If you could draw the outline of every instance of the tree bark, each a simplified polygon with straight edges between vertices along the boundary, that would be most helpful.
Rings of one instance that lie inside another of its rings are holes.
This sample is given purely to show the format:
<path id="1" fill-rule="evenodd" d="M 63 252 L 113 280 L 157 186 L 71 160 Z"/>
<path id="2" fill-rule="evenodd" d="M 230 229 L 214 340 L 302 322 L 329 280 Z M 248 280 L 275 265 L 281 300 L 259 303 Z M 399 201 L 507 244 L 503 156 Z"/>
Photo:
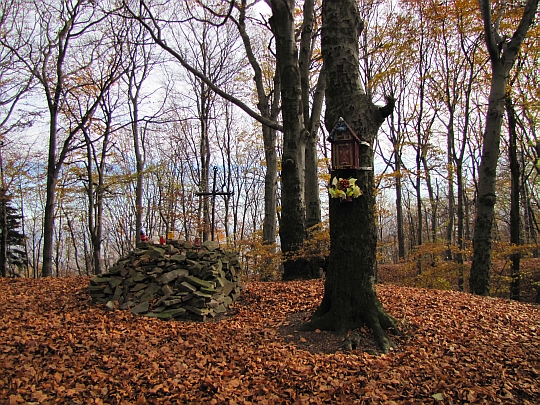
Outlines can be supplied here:
<path id="1" fill-rule="evenodd" d="M 511 185 L 510 200 L 511 204 L 510 209 L 510 243 L 516 246 L 521 245 L 520 196 L 521 176 L 520 167 L 517 156 L 517 145 L 516 118 L 511 95 L 507 94 L 505 100 L 505 105 L 507 114 L 509 131 L 509 150 L 508 150 L 510 166 Z M 515 253 L 510 256 L 511 264 L 511 272 L 510 299 L 520 301 L 520 281 L 521 277 L 520 270 L 520 253 Z"/>
<path id="2" fill-rule="evenodd" d="M 97 229 L 95 221 L 101 219 L 95 217 L 96 207 L 96 199 L 94 196 L 96 190 L 94 190 L 93 157 L 92 142 L 87 132 L 83 131 L 85 138 L 87 152 L 86 159 L 86 167 L 88 184 L 86 187 L 86 191 L 88 199 L 88 226 L 92 248 L 92 261 L 91 259 L 94 274 L 101 274 L 100 264 L 100 260 L 96 261 L 96 250 L 101 248 L 95 244 L 99 241 L 96 238 L 96 233 Z M 85 256 L 85 264 L 89 259 Z M 88 265 L 86 265 L 87 273 L 88 275 Z"/>
<path id="3" fill-rule="evenodd" d="M 140 238 L 142 229 L 142 221 L 144 208 L 143 205 L 143 192 L 145 157 L 143 153 L 144 147 L 144 140 L 141 135 L 141 131 L 139 123 L 139 93 L 141 83 L 135 83 L 135 72 L 129 72 L 134 74 L 130 77 L 129 95 L 131 111 L 131 126 L 133 141 L 133 145 L 136 164 L 136 176 L 135 199 L 135 222 L 136 242 L 140 242 Z"/>
<path id="4" fill-rule="evenodd" d="M 314 0 L 304 1 L 304 18 L 301 35 L 299 53 L 296 44 L 294 19 L 295 11 L 295 2 L 291 0 L 271 1 L 273 14 L 270 21 L 276 40 L 276 51 L 281 84 L 282 111 L 284 132 L 283 139 L 282 176 L 282 204 L 280 234 L 282 251 L 285 258 L 283 279 L 287 280 L 319 277 L 319 265 L 317 261 L 295 256 L 296 251 L 302 246 L 307 236 L 307 227 L 320 223 L 320 208 L 318 178 L 317 137 L 322 106 L 324 73 L 319 78 L 319 84 L 313 100 L 311 115 L 309 105 L 309 75 L 313 44 L 313 28 L 315 23 Z"/>
<path id="5" fill-rule="evenodd" d="M 93 273 L 97 275 L 103 273 L 101 254 L 102 250 L 103 228 L 103 207 L 105 188 L 105 172 L 107 153 L 109 146 L 109 141 L 112 119 L 112 111 L 106 107 L 102 107 L 105 117 L 102 145 L 102 149 L 99 154 L 100 158 L 98 162 L 98 155 L 87 131 L 83 129 L 87 150 L 87 167 L 88 185 L 86 189 L 88 200 L 88 226 L 92 251 L 92 261 Z M 94 173 L 94 169 L 96 168 L 97 182 Z"/>
<path id="6" fill-rule="evenodd" d="M 430 203 L 430 213 L 431 217 L 430 221 L 431 229 L 431 242 L 435 242 L 437 238 L 437 220 L 438 200 L 438 196 L 435 194 L 431 180 L 431 173 L 429 165 L 427 159 L 427 155 L 423 154 L 421 159 L 424 170 L 427 190 Z M 427 223 L 427 217 L 426 220 Z M 428 239 L 429 242 L 429 236 Z"/>
<path id="7" fill-rule="evenodd" d="M 321 209 L 318 170 L 319 172 L 318 161 L 318 133 L 320 125 L 320 118 L 324 96 L 324 70 L 320 74 L 316 92 L 315 92 L 312 112 L 309 118 L 308 130 L 309 134 L 306 145 L 305 180 L 306 220 L 306 226 L 308 229 L 320 223 L 321 223 Z"/>
<path id="8" fill-rule="evenodd" d="M 313 105 L 310 112 L 310 68 L 312 61 L 312 57 L 315 37 L 314 33 L 316 25 L 315 10 L 315 0 L 304 1 L 303 20 L 300 44 L 300 51 L 299 64 L 301 79 L 302 97 L 304 121 L 308 135 L 305 152 L 305 192 L 306 214 L 306 228 L 308 229 L 320 223 L 321 221 L 321 210 L 318 171 L 318 155 L 317 151 L 318 141 L 318 134 L 324 96 L 324 88 L 325 84 L 324 69 L 321 70 L 317 83 L 316 90 L 313 96 Z"/>
<path id="9" fill-rule="evenodd" d="M 271 4 L 273 13 L 270 22 L 276 41 L 276 51 L 281 82 L 281 89 L 283 128 L 282 183 L 282 203 L 280 235 L 282 251 L 286 258 L 284 269 L 283 280 L 301 278 L 306 267 L 303 261 L 295 260 L 292 256 L 302 245 L 306 236 L 305 211 L 305 147 L 308 134 L 304 126 L 300 72 L 298 62 L 298 52 L 295 39 L 294 10 L 295 5 L 294 0 L 272 0 Z"/>
<path id="10" fill-rule="evenodd" d="M 484 23 L 484 31 L 487 48 L 490 58 L 492 70 L 491 87 L 489 96 L 487 117 L 485 125 L 484 139 L 478 182 L 478 194 L 476 204 L 476 211 L 473 246 L 474 250 L 469 283 L 470 287 L 470 292 L 479 295 L 489 295 L 492 248 L 492 235 L 496 197 L 495 191 L 496 181 L 496 170 L 498 161 L 502 119 L 505 109 L 504 104 L 508 75 L 513 66 L 522 43 L 536 13 L 539 0 L 527 0 L 523 14 L 518 27 L 509 42 L 500 38 L 498 31 L 499 20 L 492 22 L 491 11 L 491 5 L 489 0 L 478 0 Z"/>
<path id="11" fill-rule="evenodd" d="M 264 180 L 265 187 L 264 194 L 264 204 L 263 237 L 264 243 L 271 244 L 275 243 L 276 239 L 277 196 L 278 169 L 276 147 L 276 130 L 263 125 L 263 140 L 265 152 L 266 170 Z"/>
<path id="12" fill-rule="evenodd" d="M 493 64 L 493 73 L 486 124 L 481 162 L 479 169 L 478 192 L 476 203 L 476 212 L 473 241 L 474 252 L 469 283 L 471 292 L 480 295 L 489 295 L 489 289 L 492 249 L 492 233 L 494 218 L 494 208 L 496 200 L 495 190 L 496 182 L 496 168 L 498 160 L 502 117 L 504 113 L 504 100 L 506 84 L 506 76 L 502 70 L 500 64 Z"/>
<path id="13" fill-rule="evenodd" d="M 266 167 L 264 182 L 265 184 L 264 200 L 265 204 L 263 226 L 263 242 L 270 244 L 275 243 L 276 239 L 277 195 L 278 168 L 276 146 L 276 129 L 267 126 L 263 124 L 262 128 Z M 258 101 L 257 106 L 262 116 L 269 120 L 276 121 L 279 114 L 279 106 L 281 86 L 279 73 L 276 71 L 274 76 L 273 99 L 265 91 L 264 79 L 262 69 L 253 52 L 250 38 L 247 33 L 245 25 L 245 19 L 246 1 L 242 0 L 242 5 L 239 9 L 240 15 L 237 24 L 238 29 L 243 42 L 248 60 L 254 72 L 254 80 L 256 87 Z"/>
<path id="14" fill-rule="evenodd" d="M 416 246 L 418 247 L 422 246 L 423 242 L 423 215 L 422 211 L 421 178 L 421 142 L 420 129 L 418 129 L 417 139 L 416 164 L 416 171 L 417 171 L 415 183 L 416 199 L 417 224 L 416 241 Z M 416 274 L 419 275 L 423 272 L 423 266 L 422 255 L 419 255 L 417 262 L 417 269 Z"/>
<path id="15" fill-rule="evenodd" d="M 403 143 L 401 128 L 401 120 L 399 117 L 396 125 L 394 115 L 390 116 L 390 133 L 389 140 L 391 141 L 393 148 L 393 158 L 394 156 L 393 166 L 395 181 L 396 207 L 396 225 L 398 249 L 397 262 L 401 261 L 405 259 L 405 243 L 404 222 L 403 205 L 402 198 L 403 194 L 402 175 L 402 153 Z M 387 163 L 392 165 L 391 160 Z"/>
<path id="16" fill-rule="evenodd" d="M 200 93 L 197 94 L 198 102 L 198 110 L 200 127 L 200 139 L 199 144 L 200 166 L 199 192 L 204 194 L 201 198 L 199 204 L 199 220 L 201 224 L 202 241 L 206 241 L 210 240 L 210 226 L 211 228 L 210 211 L 209 182 L 210 164 L 211 153 L 210 152 L 208 126 L 209 119 L 210 101 L 207 95 L 209 94 L 205 88 L 205 84 L 200 82 Z"/>
<path id="17" fill-rule="evenodd" d="M 452 157 L 451 161 L 456 170 L 457 204 L 457 239 L 458 251 L 455 257 L 459 269 L 458 276 L 458 287 L 459 291 L 464 291 L 465 268 L 464 262 L 465 239 L 469 238 L 465 231 L 465 225 L 466 197 L 465 182 L 463 174 L 463 164 L 465 152 L 467 145 L 467 139 L 469 139 L 469 128 L 470 114 L 465 114 L 461 144 L 458 152 L 455 146 L 455 139 L 452 139 L 452 147 L 450 152 Z M 468 64 L 470 69 L 468 73 L 467 87 L 464 93 L 465 103 L 465 111 L 470 111 L 472 88 L 475 75 L 473 60 L 467 55 Z M 452 138 L 455 133 L 452 129 Z"/>
<path id="18" fill-rule="evenodd" d="M 395 182 L 396 190 L 395 188 L 396 196 L 396 224 L 397 230 L 398 252 L 398 262 L 405 259 L 405 238 L 403 226 L 403 216 L 402 193 L 402 184 L 401 163 L 400 159 L 396 158 L 396 167 L 399 167 L 396 171 L 396 184 Z"/>
<path id="19" fill-rule="evenodd" d="M 323 300 L 305 329 L 327 329 L 342 333 L 366 324 L 371 328 L 378 343 L 383 351 L 388 351 L 393 344 L 384 331 L 391 328 L 397 330 L 393 318 L 386 313 L 378 299 L 374 287 L 375 275 L 377 234 L 374 209 L 375 203 L 373 170 L 332 170 L 332 178 L 357 178 L 357 184 L 364 194 L 350 202 L 343 202 L 339 199 L 330 199 L 330 225 L 331 247 Z M 378 129 L 393 108 L 393 101 L 388 107 L 377 108 L 363 90 L 359 76 L 358 39 L 363 27 L 355 0 L 325 0 L 323 7 L 322 49 L 326 74 L 326 128 L 331 131 L 339 117 L 343 117 L 360 138 L 372 145 Z M 373 146 L 363 148 L 361 155 L 361 165 L 373 167 Z"/>
<path id="20" fill-rule="evenodd" d="M 55 106 L 50 105 L 49 144 L 46 189 L 46 198 L 44 211 L 43 234 L 43 254 L 42 277 L 47 277 L 52 276 L 53 256 L 53 249 L 54 227 L 55 213 L 54 209 L 56 197 L 55 193 L 58 177 L 56 155 L 57 133 L 57 110 Z"/>
<path id="21" fill-rule="evenodd" d="M 455 210 L 454 187 L 454 175 L 455 171 L 453 155 L 455 148 L 454 119 L 454 108 L 449 108 L 450 117 L 449 120 L 447 142 L 447 154 L 448 176 L 447 180 L 448 182 L 448 216 L 446 228 L 446 241 L 448 248 L 446 255 L 446 260 L 452 260 L 452 252 L 451 247 L 455 241 L 453 239 L 455 222 Z"/>
<path id="22" fill-rule="evenodd" d="M 464 241 L 465 237 L 464 232 L 464 214 L 465 196 L 464 183 L 462 171 L 463 167 L 461 163 L 456 167 L 457 183 L 457 238 L 458 250 L 455 259 L 458 265 L 458 288 L 462 293 L 464 289 L 465 272 L 464 265 Z"/>

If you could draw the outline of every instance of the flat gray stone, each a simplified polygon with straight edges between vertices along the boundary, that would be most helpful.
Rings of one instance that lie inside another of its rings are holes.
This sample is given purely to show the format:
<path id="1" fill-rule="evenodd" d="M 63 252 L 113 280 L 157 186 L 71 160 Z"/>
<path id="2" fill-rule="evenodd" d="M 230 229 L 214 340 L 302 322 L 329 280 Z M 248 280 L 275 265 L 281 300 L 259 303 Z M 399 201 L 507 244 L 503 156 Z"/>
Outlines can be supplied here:
<path id="1" fill-rule="evenodd" d="M 181 276 L 185 276 L 189 275 L 189 271 L 182 269 L 178 269 L 163 274 L 158 280 L 161 284 L 167 284 L 175 280 L 179 277 Z"/>
<path id="2" fill-rule="evenodd" d="M 194 285 L 196 286 L 210 288 L 214 287 L 216 286 L 212 283 L 190 275 L 191 276 L 187 276 L 186 279 L 189 283 Z"/>
<path id="3" fill-rule="evenodd" d="M 215 251 L 213 250 L 219 249 L 219 242 L 215 241 L 206 241 L 201 245 L 210 251 Z"/>
<path id="4" fill-rule="evenodd" d="M 148 312 L 149 308 L 149 302 L 142 302 L 131 309 L 131 312 L 135 314 L 140 314 Z"/>
<path id="5" fill-rule="evenodd" d="M 191 293 L 195 291 L 197 291 L 197 287 L 196 287 L 188 282 L 186 281 L 184 281 L 177 286 L 177 290 L 180 292 L 186 292 Z"/>
<path id="6" fill-rule="evenodd" d="M 152 317 L 165 320 L 174 318 L 186 313 L 186 309 L 182 308 L 173 308 L 175 309 L 171 309 L 165 310 L 161 312 L 150 312 L 146 314 L 145 315 L 145 316 Z"/>

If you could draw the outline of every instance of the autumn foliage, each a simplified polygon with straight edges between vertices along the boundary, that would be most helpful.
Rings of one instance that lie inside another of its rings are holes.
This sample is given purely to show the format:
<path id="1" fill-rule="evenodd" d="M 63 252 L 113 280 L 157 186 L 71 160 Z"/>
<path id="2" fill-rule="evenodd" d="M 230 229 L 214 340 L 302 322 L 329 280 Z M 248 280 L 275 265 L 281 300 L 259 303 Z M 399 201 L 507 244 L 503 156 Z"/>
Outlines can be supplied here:
<path id="1" fill-rule="evenodd" d="M 205 323 L 162 321 L 135 316 L 125 311 L 107 312 L 104 307 L 91 305 L 86 290 L 89 278 L 0 279 L 0 315 L 0 404 L 295 404 L 350 403 L 383 404 L 475 403 L 540 404 L 540 314 L 537 307 L 499 299 L 478 297 L 456 292 L 381 285 L 376 289 L 387 311 L 401 322 L 405 335 L 396 339 L 397 349 L 386 355 L 369 355 L 362 350 L 328 353 L 314 350 L 325 344 L 328 332 L 295 332 L 291 315 L 315 310 L 320 301 L 323 285 L 321 281 L 274 283 L 251 282 L 228 317 Z M 319 345 L 313 343 L 313 336 L 320 336 Z"/>

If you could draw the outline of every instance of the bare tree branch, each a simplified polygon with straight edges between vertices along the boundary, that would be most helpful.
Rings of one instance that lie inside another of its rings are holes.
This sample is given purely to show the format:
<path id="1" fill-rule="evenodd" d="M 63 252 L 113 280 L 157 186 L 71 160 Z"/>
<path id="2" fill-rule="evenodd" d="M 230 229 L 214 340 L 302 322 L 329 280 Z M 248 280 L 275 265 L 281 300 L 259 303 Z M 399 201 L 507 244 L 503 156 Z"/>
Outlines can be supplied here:
<path id="1" fill-rule="evenodd" d="M 262 116 L 252 109 L 246 104 L 237 98 L 226 92 L 216 85 L 211 79 L 188 63 L 184 57 L 179 52 L 168 45 L 166 41 L 162 36 L 162 30 L 146 2 L 141 0 L 138 14 L 124 1 L 124 9 L 129 15 L 133 19 L 139 22 L 148 32 L 157 45 L 174 57 L 183 67 L 210 87 L 210 89 L 223 98 L 239 107 L 250 116 L 259 122 L 271 128 L 281 131 L 283 131 L 283 126 L 272 120 Z"/>

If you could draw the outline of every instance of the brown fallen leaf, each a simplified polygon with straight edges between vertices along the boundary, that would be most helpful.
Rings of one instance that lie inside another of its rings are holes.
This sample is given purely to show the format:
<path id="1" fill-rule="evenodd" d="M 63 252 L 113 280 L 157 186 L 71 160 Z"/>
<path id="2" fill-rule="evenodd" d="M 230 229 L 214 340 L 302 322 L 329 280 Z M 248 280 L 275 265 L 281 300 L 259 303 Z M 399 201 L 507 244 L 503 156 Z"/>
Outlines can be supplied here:
<path id="1" fill-rule="evenodd" d="M 290 404 L 294 403 L 331 404 L 363 402 L 398 404 L 423 402 L 532 404 L 540 403 L 540 341 L 539 337 L 540 313 L 535 306 L 455 292 L 377 285 L 377 293 L 383 307 L 402 324 L 402 336 L 392 338 L 398 347 L 385 356 L 365 353 L 362 346 L 352 352 L 342 352 L 342 338 L 329 339 L 330 332 L 292 332 L 319 306 L 324 286 L 321 280 L 295 282 L 249 283 L 237 303 L 235 314 L 205 323 L 170 321 L 164 322 L 135 316 L 125 311 L 110 312 L 91 304 L 85 292 L 88 277 L 63 278 L 0 280 L 0 404 L 16 405 L 31 402 L 69 403 L 73 402 L 116 405 L 128 404 L 233 403 Z M 364 327 L 355 332 L 367 340 L 372 332 Z M 327 351 L 311 352 L 311 347 L 324 347 Z M 289 322 L 292 315 L 300 315 L 296 323 Z"/>

